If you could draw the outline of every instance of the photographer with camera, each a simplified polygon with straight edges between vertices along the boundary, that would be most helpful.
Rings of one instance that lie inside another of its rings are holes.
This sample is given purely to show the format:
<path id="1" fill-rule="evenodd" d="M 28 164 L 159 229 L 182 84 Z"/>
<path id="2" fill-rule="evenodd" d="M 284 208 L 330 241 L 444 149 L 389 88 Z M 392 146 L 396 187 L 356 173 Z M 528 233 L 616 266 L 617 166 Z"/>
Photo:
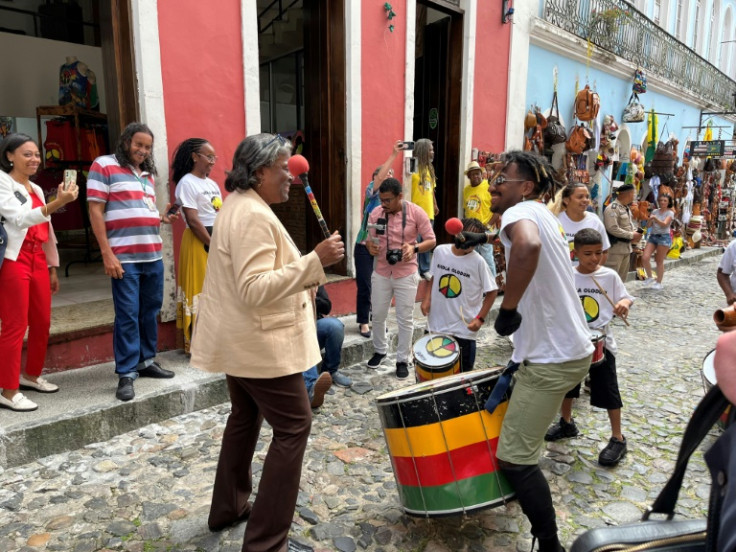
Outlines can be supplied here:
<path id="1" fill-rule="evenodd" d="M 411 341 L 413 330 L 413 309 L 419 280 L 417 254 L 432 250 L 437 242 L 428 216 L 420 207 L 403 199 L 401 183 L 393 177 L 382 182 L 379 188 L 380 205 L 371 212 L 368 220 L 369 238 L 365 241 L 368 250 L 375 260 L 372 282 L 371 300 L 373 312 L 373 329 L 372 336 L 375 353 L 368 363 L 368 367 L 377 368 L 387 355 L 388 347 L 386 332 L 386 322 L 391 301 L 395 299 L 396 316 L 399 329 L 397 351 L 396 374 L 398 378 L 406 378 L 408 374 L 408 363 L 411 352 Z M 417 244 L 417 235 L 422 235 L 422 242 Z"/>

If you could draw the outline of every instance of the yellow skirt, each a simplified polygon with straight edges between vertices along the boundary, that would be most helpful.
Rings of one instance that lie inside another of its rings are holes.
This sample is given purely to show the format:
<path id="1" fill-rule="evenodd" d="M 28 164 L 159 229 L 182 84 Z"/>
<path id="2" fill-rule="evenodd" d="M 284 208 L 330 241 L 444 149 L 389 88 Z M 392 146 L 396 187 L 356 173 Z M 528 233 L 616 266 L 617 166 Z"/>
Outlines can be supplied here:
<path id="1" fill-rule="evenodd" d="M 189 353 L 193 327 L 195 323 L 198 307 L 199 295 L 202 289 L 205 276 L 208 254 L 204 249 L 204 245 L 188 227 L 183 234 L 180 250 L 179 261 L 177 297 L 177 327 L 183 334 L 183 345 L 185 353 Z"/>

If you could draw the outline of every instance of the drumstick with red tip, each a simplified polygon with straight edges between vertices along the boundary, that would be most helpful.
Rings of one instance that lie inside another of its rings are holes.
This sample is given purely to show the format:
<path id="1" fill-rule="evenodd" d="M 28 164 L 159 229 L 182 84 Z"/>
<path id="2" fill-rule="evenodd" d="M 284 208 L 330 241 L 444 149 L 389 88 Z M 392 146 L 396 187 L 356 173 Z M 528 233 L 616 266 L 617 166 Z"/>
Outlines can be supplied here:
<path id="1" fill-rule="evenodd" d="M 325 238 L 330 238 L 331 235 L 308 181 L 309 162 L 300 153 L 291 157 L 288 161 L 288 170 L 293 175 L 298 175 L 304 186 L 305 192 Z"/>
<path id="2" fill-rule="evenodd" d="M 461 242 L 465 242 L 465 237 L 462 233 L 463 229 L 463 224 L 461 220 L 457 217 L 453 217 L 448 219 L 445 223 L 445 230 L 450 234 L 456 237 Z"/>

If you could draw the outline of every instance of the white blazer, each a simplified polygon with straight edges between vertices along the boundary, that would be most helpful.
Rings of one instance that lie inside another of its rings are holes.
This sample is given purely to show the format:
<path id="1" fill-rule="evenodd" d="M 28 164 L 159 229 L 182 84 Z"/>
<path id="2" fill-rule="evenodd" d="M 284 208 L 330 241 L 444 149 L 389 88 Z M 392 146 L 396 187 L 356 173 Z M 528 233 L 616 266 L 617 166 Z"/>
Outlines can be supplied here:
<path id="1" fill-rule="evenodd" d="M 8 235 L 8 242 L 4 258 L 16 261 L 29 227 L 45 222 L 49 222 L 49 239 L 43 246 L 48 266 L 59 266 L 59 260 L 54 231 L 50 223 L 51 218 L 43 215 L 41 208 L 33 209 L 31 198 L 25 186 L 15 181 L 6 173 L 0 170 L 0 215 L 4 220 L 3 224 Z M 38 198 L 45 204 L 45 197 L 42 189 L 35 184 L 31 183 L 33 191 Z M 27 200 L 22 203 L 17 196 L 16 191 Z"/>

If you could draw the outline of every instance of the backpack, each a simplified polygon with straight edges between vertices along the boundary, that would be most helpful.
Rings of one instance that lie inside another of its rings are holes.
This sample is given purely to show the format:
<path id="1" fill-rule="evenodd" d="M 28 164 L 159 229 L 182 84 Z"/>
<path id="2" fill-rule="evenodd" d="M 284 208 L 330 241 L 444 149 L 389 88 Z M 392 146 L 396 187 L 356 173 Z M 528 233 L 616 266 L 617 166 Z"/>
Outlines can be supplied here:
<path id="1" fill-rule="evenodd" d="M 587 121 L 594 120 L 597 116 L 600 106 L 600 99 L 598 94 L 592 91 L 587 84 L 576 96 L 575 103 L 575 116 L 582 121 Z"/>
<path id="2" fill-rule="evenodd" d="M 565 143 L 567 151 L 573 154 L 580 154 L 589 149 L 590 149 L 590 143 L 592 139 L 592 135 L 589 129 L 582 125 L 576 125 L 570 131 L 568 140 Z"/>
<path id="3" fill-rule="evenodd" d="M 547 126 L 543 130 L 544 140 L 546 144 L 552 145 L 564 142 L 567 140 L 567 135 L 565 127 L 560 122 L 558 102 L 556 90 L 553 95 L 552 108 L 551 106 L 550 115 L 547 119 Z"/>

